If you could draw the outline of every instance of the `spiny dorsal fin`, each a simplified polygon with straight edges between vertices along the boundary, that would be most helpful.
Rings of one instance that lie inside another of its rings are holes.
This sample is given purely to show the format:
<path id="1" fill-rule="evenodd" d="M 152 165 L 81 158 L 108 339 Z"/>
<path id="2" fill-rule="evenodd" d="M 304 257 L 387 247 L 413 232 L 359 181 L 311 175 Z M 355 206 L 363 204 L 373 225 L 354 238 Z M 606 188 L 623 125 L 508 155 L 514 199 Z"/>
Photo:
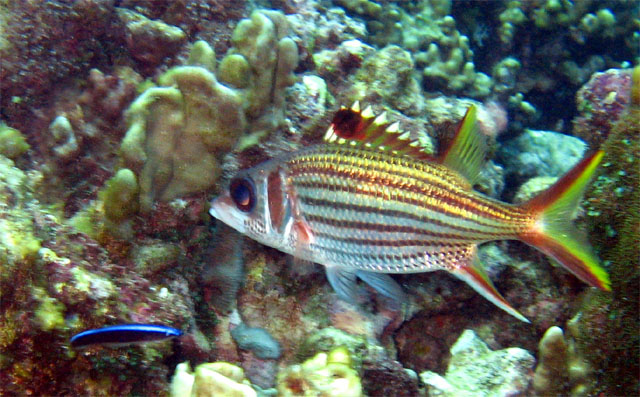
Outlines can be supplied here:
<path id="1" fill-rule="evenodd" d="M 472 185 L 476 181 L 478 177 L 485 160 L 487 146 L 485 138 L 478 129 L 476 118 L 477 109 L 473 104 L 467 111 L 453 139 L 450 144 L 438 157 L 439 162 L 458 172 L 468 180 Z"/>
<path id="2" fill-rule="evenodd" d="M 357 100 L 351 108 L 342 107 L 334 116 L 330 127 L 324 136 L 324 140 L 329 143 L 363 146 L 371 148 L 377 148 L 382 151 L 405 155 L 420 160 L 433 160 L 432 156 L 425 152 L 416 140 L 411 140 L 409 132 L 401 131 L 398 122 L 389 122 L 385 111 L 376 117 L 370 106 L 361 111 L 359 102 Z"/>

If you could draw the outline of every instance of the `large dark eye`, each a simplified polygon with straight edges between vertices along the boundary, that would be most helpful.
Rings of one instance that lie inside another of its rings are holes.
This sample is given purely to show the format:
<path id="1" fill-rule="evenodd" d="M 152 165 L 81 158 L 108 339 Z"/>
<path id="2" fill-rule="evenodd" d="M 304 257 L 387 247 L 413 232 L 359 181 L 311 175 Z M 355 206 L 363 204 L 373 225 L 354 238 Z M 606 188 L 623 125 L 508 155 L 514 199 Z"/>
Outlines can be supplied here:
<path id="1" fill-rule="evenodd" d="M 255 186 L 252 180 L 247 177 L 232 179 L 229 189 L 229 193 L 237 208 L 244 212 L 250 212 L 255 205 L 256 198 L 255 195 Z"/>

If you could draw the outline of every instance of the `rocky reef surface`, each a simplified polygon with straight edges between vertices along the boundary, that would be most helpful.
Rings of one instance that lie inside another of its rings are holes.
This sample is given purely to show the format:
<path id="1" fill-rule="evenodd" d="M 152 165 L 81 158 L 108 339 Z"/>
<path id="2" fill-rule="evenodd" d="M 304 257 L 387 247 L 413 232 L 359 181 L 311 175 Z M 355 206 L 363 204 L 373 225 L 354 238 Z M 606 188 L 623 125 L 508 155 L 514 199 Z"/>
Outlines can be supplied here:
<path id="1" fill-rule="evenodd" d="M 638 67 L 640 39 L 638 5 L 619 1 L 509 0 L 491 2 L 334 0 L 280 0 L 253 2 L 225 0 L 131 1 L 0 2 L 0 395 L 95 395 L 384 396 L 637 395 L 638 365 L 639 200 L 640 72 Z M 236 171 L 321 140 L 335 109 L 358 100 L 388 114 L 432 153 L 451 137 L 469 105 L 477 105 L 479 126 L 491 144 L 491 156 L 475 189 L 506 202 L 521 203 L 552 184 L 587 152 L 603 147 L 606 155 L 598 175 L 585 196 L 578 219 L 611 276 L 613 293 L 591 289 L 535 250 L 517 242 L 500 241 L 481 245 L 480 254 L 488 274 L 509 302 L 532 321 L 527 325 L 503 313 L 461 282 L 442 272 L 395 276 L 409 296 L 404 309 L 367 289 L 360 304 L 345 303 L 332 291 L 320 266 L 301 262 L 238 235 L 208 216 L 209 202 Z M 180 329 L 185 335 L 173 341 L 116 347 L 71 348 L 69 338 L 82 330 L 123 323 L 162 324 Z"/>

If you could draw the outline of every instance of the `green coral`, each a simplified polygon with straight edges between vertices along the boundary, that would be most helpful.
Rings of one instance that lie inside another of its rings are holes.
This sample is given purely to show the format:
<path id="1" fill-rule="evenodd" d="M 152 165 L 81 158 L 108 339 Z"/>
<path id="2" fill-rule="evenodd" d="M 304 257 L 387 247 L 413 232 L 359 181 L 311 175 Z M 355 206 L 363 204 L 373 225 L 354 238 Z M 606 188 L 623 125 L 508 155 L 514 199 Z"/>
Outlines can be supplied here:
<path id="1" fill-rule="evenodd" d="M 501 24 L 499 30 L 499 37 L 503 44 L 510 44 L 513 40 L 516 27 L 526 21 L 526 16 L 522 9 L 522 3 L 518 0 L 513 0 L 508 2 L 505 10 L 500 13 L 499 18 Z"/>
<path id="2" fill-rule="evenodd" d="M 10 127 L 1 122 L 0 123 L 0 155 L 4 156 L 10 159 L 15 159 L 27 151 L 30 147 L 25 138 L 19 130 Z"/>
<path id="3" fill-rule="evenodd" d="M 103 204 L 105 219 L 105 226 L 108 231 L 115 236 L 126 238 L 132 235 L 130 219 L 138 210 L 138 199 L 139 189 L 137 179 L 134 173 L 130 170 L 125 168 L 118 171 L 105 185 L 98 195 Z"/>

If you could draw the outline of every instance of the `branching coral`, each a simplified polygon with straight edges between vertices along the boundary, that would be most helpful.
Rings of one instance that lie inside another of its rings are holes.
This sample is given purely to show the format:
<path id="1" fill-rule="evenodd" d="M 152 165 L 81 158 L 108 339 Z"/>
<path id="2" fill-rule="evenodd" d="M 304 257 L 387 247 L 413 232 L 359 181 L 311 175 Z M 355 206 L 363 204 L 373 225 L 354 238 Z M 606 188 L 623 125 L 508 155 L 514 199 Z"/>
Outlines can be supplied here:
<path id="1" fill-rule="evenodd" d="M 456 29 L 455 21 L 449 14 L 451 10 L 451 2 L 447 0 L 428 0 L 400 6 L 389 4 L 382 5 L 368 1 L 342 1 L 341 4 L 352 12 L 365 16 L 370 20 L 367 26 L 371 34 L 372 43 L 382 47 L 388 44 L 400 44 L 412 53 L 417 67 L 422 70 L 423 83 L 428 92 L 441 90 L 456 93 L 461 93 L 476 97 L 485 97 L 491 92 L 492 81 L 488 76 L 475 70 L 472 52 L 469 45 L 469 40 Z"/>
<path id="2" fill-rule="evenodd" d="M 539 360 L 533 380 L 533 388 L 540 395 L 562 395 L 581 396 L 586 395 L 589 388 L 589 377 L 591 370 L 586 362 L 577 354 L 574 339 L 565 339 L 562 329 L 554 325 L 546 331 L 539 344 Z"/>
<path id="3" fill-rule="evenodd" d="M 220 80 L 238 89 L 243 98 L 245 111 L 253 132 L 259 131 L 268 132 L 280 125 L 284 119 L 284 89 L 295 82 L 294 70 L 298 63 L 298 51 L 295 42 L 287 36 L 288 26 L 283 13 L 273 11 L 263 10 L 253 12 L 250 18 L 242 20 L 235 29 L 232 38 L 233 46 L 221 62 L 219 72 Z"/>

